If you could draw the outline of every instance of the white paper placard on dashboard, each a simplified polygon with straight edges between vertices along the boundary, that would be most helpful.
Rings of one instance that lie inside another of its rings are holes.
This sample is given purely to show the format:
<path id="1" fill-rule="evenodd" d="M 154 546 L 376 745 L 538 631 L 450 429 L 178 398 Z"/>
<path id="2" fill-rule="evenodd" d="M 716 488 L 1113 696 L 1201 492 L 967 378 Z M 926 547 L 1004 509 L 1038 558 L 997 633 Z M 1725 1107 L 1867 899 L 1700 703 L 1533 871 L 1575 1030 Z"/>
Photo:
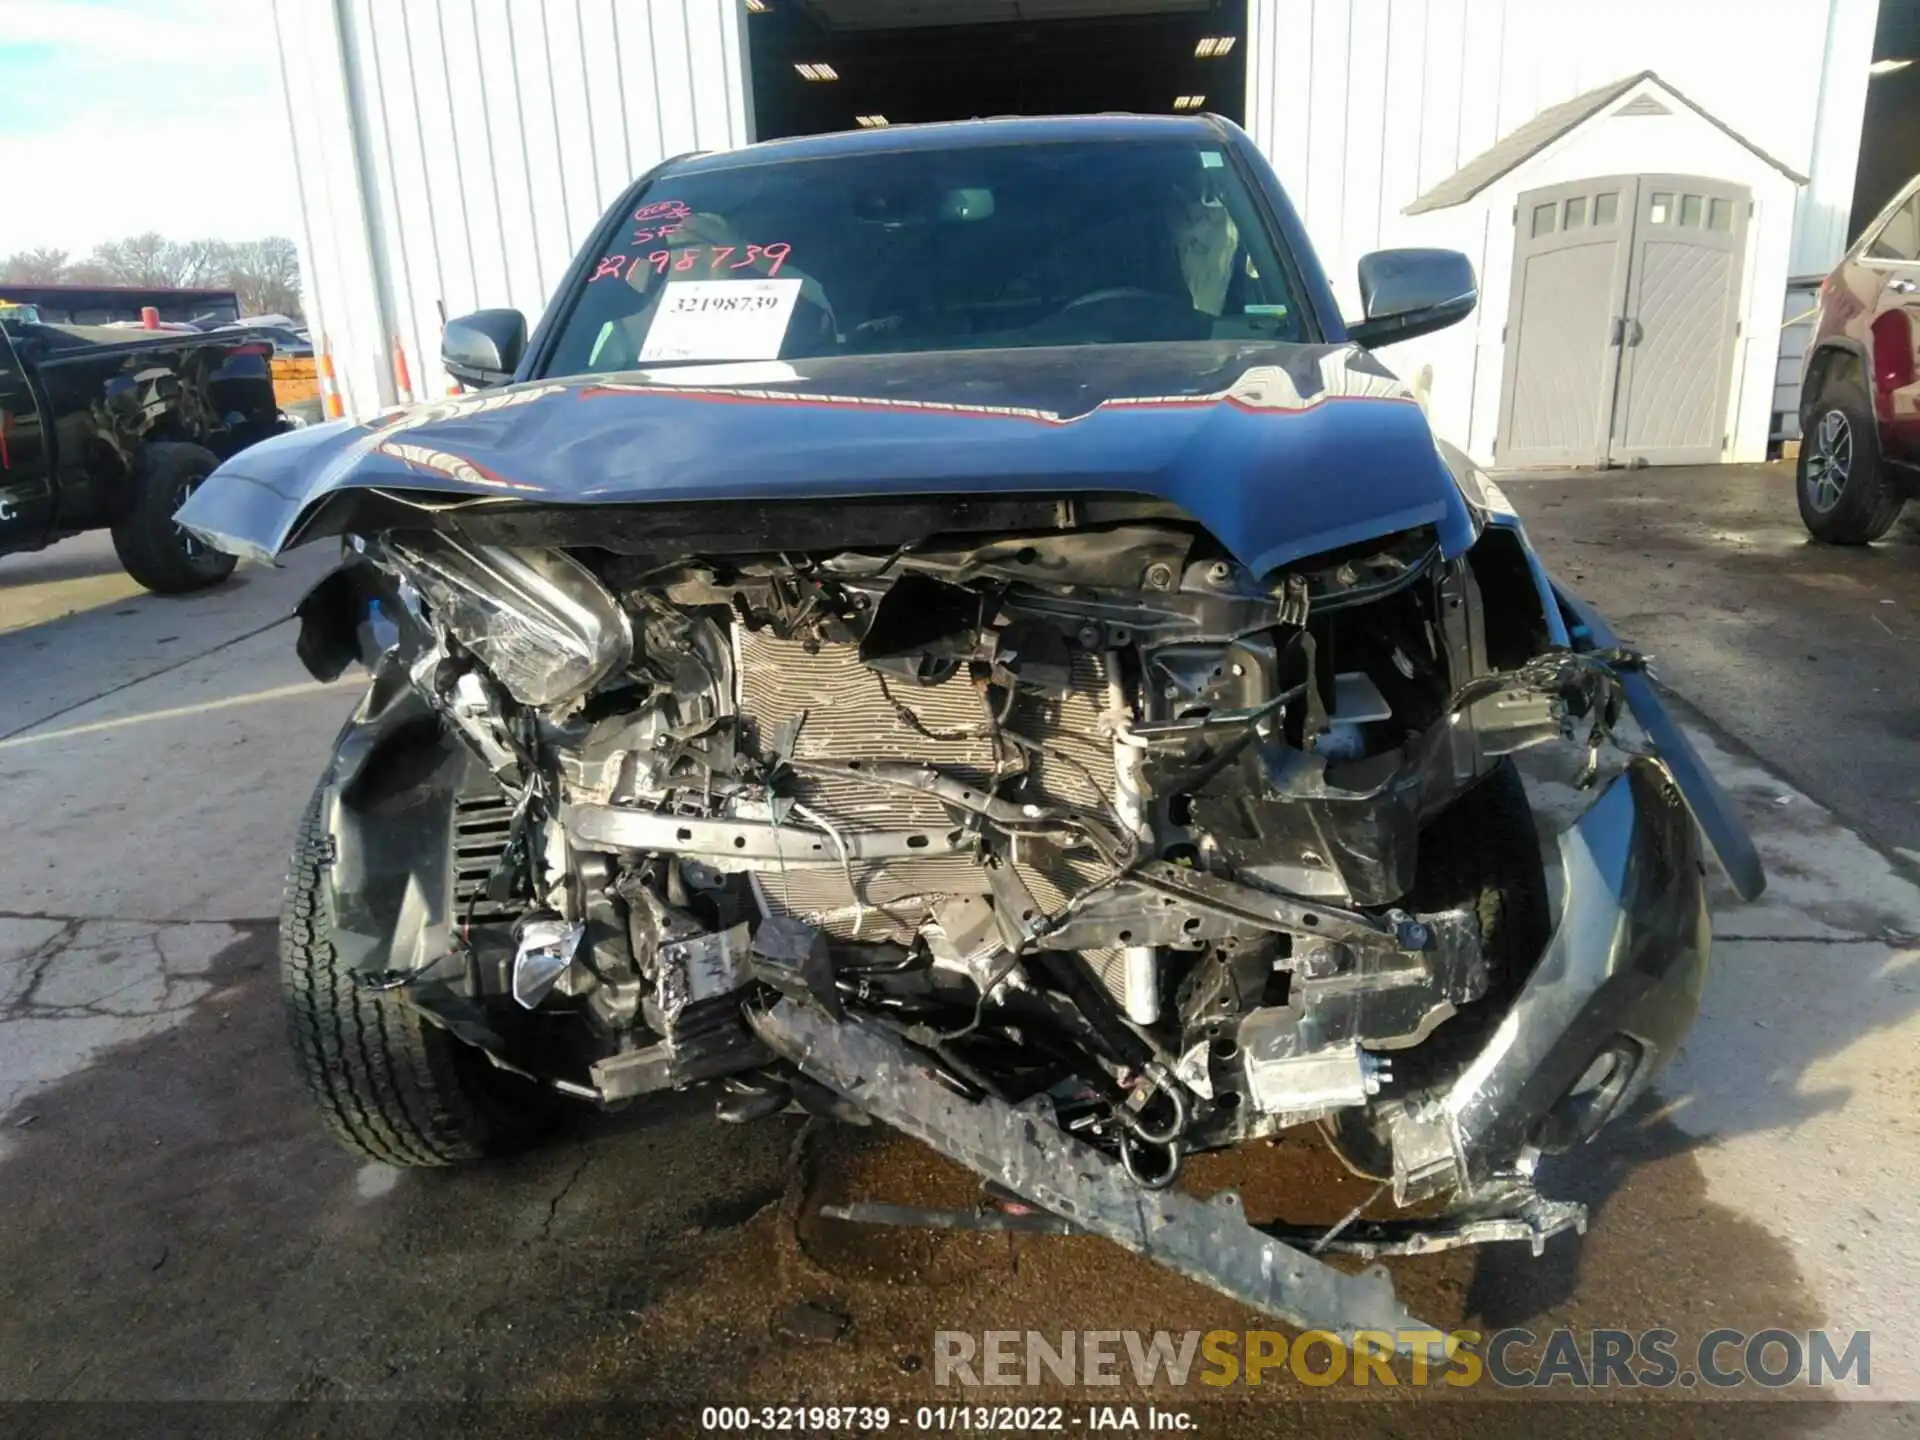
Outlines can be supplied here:
<path id="1" fill-rule="evenodd" d="M 736 361 L 777 359 L 803 282 L 797 278 L 669 282 L 659 303 L 639 355 L 639 361 L 686 360 Z"/>

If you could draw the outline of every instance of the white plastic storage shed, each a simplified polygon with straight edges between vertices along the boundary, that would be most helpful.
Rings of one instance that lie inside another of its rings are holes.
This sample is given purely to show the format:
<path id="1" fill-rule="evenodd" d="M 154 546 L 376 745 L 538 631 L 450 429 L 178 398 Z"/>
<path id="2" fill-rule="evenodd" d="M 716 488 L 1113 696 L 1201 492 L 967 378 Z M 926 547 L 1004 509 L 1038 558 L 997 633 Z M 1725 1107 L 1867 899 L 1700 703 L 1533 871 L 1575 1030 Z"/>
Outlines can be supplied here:
<path id="1" fill-rule="evenodd" d="M 1482 277 L 1482 311 L 1456 329 L 1385 353 L 1428 397 L 1438 429 L 1488 463 L 1558 464 L 1760 458 L 1793 396 L 1777 356 L 1789 278 L 1824 274 L 1844 248 L 1878 0 L 404 0 L 274 0 L 304 222 L 301 245 L 309 318 L 333 359 L 341 408 L 355 415 L 449 390 L 436 358 L 442 319 L 493 304 L 539 314 L 575 247 L 626 182 L 666 156 L 872 119 L 933 120 L 1004 108 L 1014 69 L 1021 110 L 1172 108 L 1185 95 L 1244 124 L 1287 184 L 1345 305 L 1356 305 L 1354 261 L 1384 244 L 1448 244 L 1468 251 Z M 1603 180 L 1616 180 L 1616 232 L 1604 284 L 1599 249 L 1557 261 L 1570 213 L 1592 228 Z M 1600 349 L 1570 340 L 1536 371 L 1533 350 L 1606 312 Z M 1632 401 L 1678 376 L 1694 391 L 1652 411 Z M 1676 231 L 1653 238 L 1653 207 L 1670 195 Z M 1626 407 L 1600 397 L 1609 376 L 1630 386 Z M 1666 309 L 1633 313 L 1627 292 L 1653 294 Z M 1531 232 L 1551 200 L 1555 238 Z M 826 62 L 831 81 L 801 73 L 803 62 Z"/>
<path id="2" fill-rule="evenodd" d="M 1764 152 L 1651 73 L 1640 73 L 1549 108 L 1412 202 L 1403 235 L 1470 254 L 1482 284 L 1476 315 L 1453 330 L 1402 346 L 1391 358 L 1402 371 L 1421 379 L 1431 366 L 1430 412 L 1437 428 L 1475 455 L 1512 468 L 1764 459 L 1770 424 L 1781 298 L 1786 286 L 1796 198 L 1807 177 Z"/>

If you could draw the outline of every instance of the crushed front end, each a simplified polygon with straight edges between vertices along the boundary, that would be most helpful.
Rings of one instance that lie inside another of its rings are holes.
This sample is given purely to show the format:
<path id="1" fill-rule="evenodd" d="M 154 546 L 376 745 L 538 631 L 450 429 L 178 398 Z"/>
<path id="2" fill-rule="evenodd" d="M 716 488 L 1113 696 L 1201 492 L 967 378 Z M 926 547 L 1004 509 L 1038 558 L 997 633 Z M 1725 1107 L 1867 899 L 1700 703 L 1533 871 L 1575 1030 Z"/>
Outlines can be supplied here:
<path id="1" fill-rule="evenodd" d="M 1334 1325 L 1371 1311 L 1344 1277 L 1284 1245 L 1289 1270 L 1332 1290 L 1276 1295 L 1272 1247 L 1282 1240 L 1371 1254 L 1551 1235 L 1583 1217 L 1533 1190 L 1536 1156 L 1587 1138 L 1647 1085 L 1692 1023 L 1708 958 L 1707 920 L 1696 760 L 1634 757 L 1561 838 L 1558 921 L 1513 751 L 1570 736 L 1599 749 L 1624 707 L 1655 704 L 1634 659 L 1549 587 L 1517 527 L 1488 515 L 1474 546 L 1450 557 L 1432 529 L 1409 528 L 1256 576 L 1177 507 L 1133 496 L 1024 497 L 480 510 L 354 540 L 354 560 L 307 601 L 302 654 L 323 675 L 360 653 L 377 673 L 322 789 L 337 940 L 368 990 L 423 1014 L 503 1068 L 603 1104 L 710 1082 L 723 1120 L 856 1107 L 905 1129 L 1036 1204 L 1285 1316 Z M 1263 1235 L 1176 1190 L 1183 1159 L 1308 1124 L 1419 1219 Z"/>

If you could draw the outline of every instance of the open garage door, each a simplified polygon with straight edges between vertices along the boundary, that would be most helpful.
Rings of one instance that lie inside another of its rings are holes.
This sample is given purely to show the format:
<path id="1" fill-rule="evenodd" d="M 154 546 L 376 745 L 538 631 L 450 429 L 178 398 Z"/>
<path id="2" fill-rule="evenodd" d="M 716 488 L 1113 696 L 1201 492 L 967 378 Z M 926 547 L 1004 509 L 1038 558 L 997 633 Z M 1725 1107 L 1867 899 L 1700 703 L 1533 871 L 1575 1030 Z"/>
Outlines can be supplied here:
<path id="1" fill-rule="evenodd" d="M 756 139 L 767 139 L 881 125 L 1017 114 L 1036 115 L 1125 111 L 1156 114 L 1202 109 L 1240 120 L 1244 102 L 1246 0 L 756 0 L 748 15 Z"/>

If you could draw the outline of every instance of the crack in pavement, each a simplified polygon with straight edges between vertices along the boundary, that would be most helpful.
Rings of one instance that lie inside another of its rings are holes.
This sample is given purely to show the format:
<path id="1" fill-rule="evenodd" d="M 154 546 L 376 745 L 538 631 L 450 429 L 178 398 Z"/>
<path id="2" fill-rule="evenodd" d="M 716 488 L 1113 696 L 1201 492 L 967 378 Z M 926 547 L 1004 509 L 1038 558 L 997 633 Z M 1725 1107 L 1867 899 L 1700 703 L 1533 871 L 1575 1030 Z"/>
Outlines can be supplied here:
<path id="1" fill-rule="evenodd" d="M 556 1218 L 559 1207 L 574 1187 L 592 1161 L 592 1151 L 584 1151 L 579 1163 L 554 1196 L 550 1199 L 547 1212 L 541 1227 L 539 1238 L 543 1242 L 550 1239 L 550 1232 Z"/>
<path id="2" fill-rule="evenodd" d="M 70 917 L 10 923 L 37 927 L 15 940 L 0 967 L 0 1116 L 8 1115 L 45 1087 L 92 1064 L 116 1046 L 179 1026 L 220 986 L 216 963 L 237 943 L 247 938 L 247 931 L 222 922 L 145 922 Z"/>
<path id="3" fill-rule="evenodd" d="M 161 927 L 178 927 L 208 925 L 219 925 L 236 927 L 273 925 L 278 923 L 278 917 L 271 916 L 230 918 L 224 917 L 183 919 L 101 914 L 78 914 L 48 911 L 33 911 L 0 909 L 0 920 L 44 921 L 75 925 L 112 923 Z"/>
<path id="4" fill-rule="evenodd" d="M 52 966 L 66 951 L 82 930 L 84 922 L 68 919 L 61 931 L 45 940 L 21 957 L 26 969 L 26 982 L 19 995 L 0 1009 L 0 1019 L 10 1019 L 34 1004 L 34 994 L 44 982 Z M 33 917 L 47 919 L 54 917 Z"/>
<path id="5" fill-rule="evenodd" d="M 112 1018 L 136 1020 L 179 1013 L 190 1008 L 193 1002 L 174 1003 L 174 991 L 181 982 L 198 982 L 204 979 L 192 963 L 178 964 L 159 940 L 164 926 L 152 925 L 149 934 L 88 936 L 89 926 L 104 923 L 69 918 L 58 933 L 45 939 L 24 955 L 25 983 L 16 996 L 0 1008 L 0 1022 L 19 1019 Z M 41 995 L 61 961 L 76 958 L 84 965 L 86 956 L 102 951 L 99 961 L 118 970 L 107 988 L 83 998 L 48 1000 Z M 151 1003 L 141 1008 L 123 1008 L 110 1003 L 119 997 L 150 988 L 156 979 L 159 988 Z M 208 922 L 181 922 L 180 927 L 204 928 Z M 128 952 L 149 951 L 145 964 Z M 105 924 L 138 925 L 148 923 L 119 921 Z M 121 964 L 127 959 L 136 959 L 134 966 Z"/>
<path id="6" fill-rule="evenodd" d="M 184 1013 L 193 1009 L 193 1003 L 163 1004 L 149 1009 L 131 1010 L 116 1009 L 92 1002 L 64 1005 L 42 1005 L 31 1003 L 18 1003 L 0 1018 L 5 1020 L 24 1019 L 70 1019 L 91 1017 L 139 1020 Z"/>

